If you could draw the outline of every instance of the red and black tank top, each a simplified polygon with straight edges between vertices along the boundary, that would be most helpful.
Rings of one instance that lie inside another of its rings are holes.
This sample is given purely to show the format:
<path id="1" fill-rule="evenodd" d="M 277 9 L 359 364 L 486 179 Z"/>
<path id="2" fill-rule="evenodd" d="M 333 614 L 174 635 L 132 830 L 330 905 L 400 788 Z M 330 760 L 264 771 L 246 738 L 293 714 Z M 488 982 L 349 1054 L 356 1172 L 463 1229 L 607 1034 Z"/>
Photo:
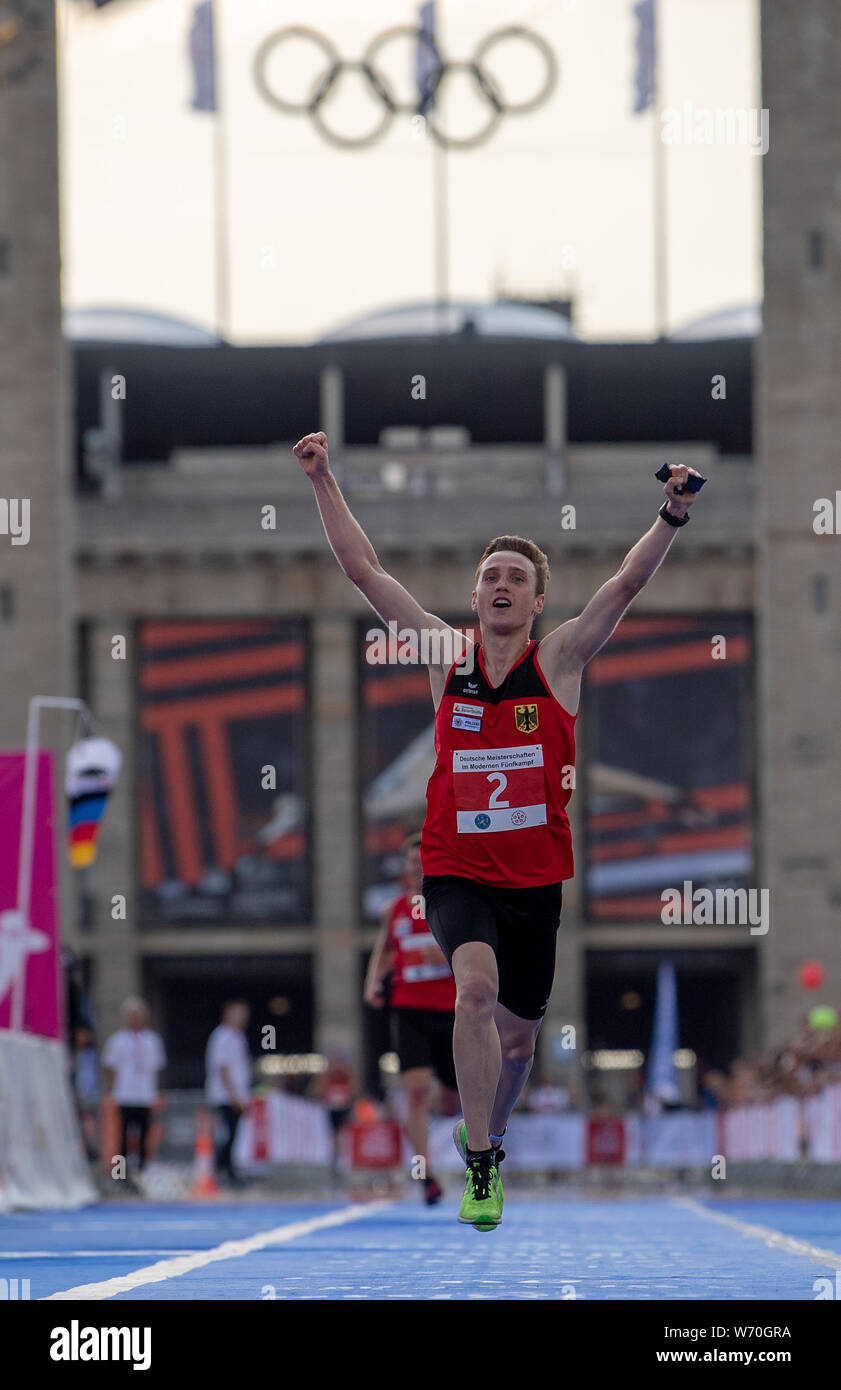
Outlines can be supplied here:
<path id="1" fill-rule="evenodd" d="M 486 675 L 480 642 L 450 668 L 435 719 L 436 765 L 427 787 L 427 812 L 422 832 L 421 859 L 425 875 L 455 874 L 500 887 L 534 887 L 572 878 L 574 871 L 571 834 L 565 809 L 574 786 L 575 716 L 566 711 L 551 692 L 538 664 L 538 641 L 534 640 L 498 687 L 491 687 Z"/>
<path id="2" fill-rule="evenodd" d="M 387 941 L 388 947 L 395 953 L 390 1005 L 397 1008 L 417 1008 L 453 1012 L 456 1000 L 456 988 L 452 972 L 423 916 L 414 916 L 412 906 L 405 893 L 392 904 Z"/>

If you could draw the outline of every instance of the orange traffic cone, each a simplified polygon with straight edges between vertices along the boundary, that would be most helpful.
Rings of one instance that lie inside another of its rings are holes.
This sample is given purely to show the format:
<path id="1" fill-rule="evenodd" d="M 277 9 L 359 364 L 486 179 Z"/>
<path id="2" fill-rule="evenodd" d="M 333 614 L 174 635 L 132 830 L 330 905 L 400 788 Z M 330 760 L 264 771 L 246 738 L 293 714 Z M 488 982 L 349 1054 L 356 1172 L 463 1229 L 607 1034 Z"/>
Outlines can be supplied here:
<path id="1" fill-rule="evenodd" d="M 196 1116 L 196 1127 L 194 1181 L 190 1191 L 190 1197 L 194 1199 L 213 1197 L 218 1196 L 220 1191 L 216 1182 L 215 1173 L 212 1117 L 207 1111 L 199 1110 Z"/>

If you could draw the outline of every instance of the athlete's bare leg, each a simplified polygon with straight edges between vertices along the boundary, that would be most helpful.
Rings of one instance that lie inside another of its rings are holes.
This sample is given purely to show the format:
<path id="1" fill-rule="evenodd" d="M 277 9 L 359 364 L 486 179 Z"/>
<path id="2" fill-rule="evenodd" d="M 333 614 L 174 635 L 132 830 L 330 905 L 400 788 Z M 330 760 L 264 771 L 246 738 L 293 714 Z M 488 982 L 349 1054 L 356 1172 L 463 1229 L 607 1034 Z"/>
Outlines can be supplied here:
<path id="1" fill-rule="evenodd" d="M 408 1106 L 405 1124 L 406 1135 L 412 1148 L 413 1154 L 428 1159 L 428 1120 L 433 1081 L 433 1073 L 429 1067 L 415 1067 L 407 1070 L 402 1074 L 402 1082 L 407 1096 Z"/>
<path id="2" fill-rule="evenodd" d="M 498 1136 L 502 1135 L 514 1106 L 530 1074 L 534 1057 L 535 1045 L 542 1019 L 528 1020 L 520 1018 L 498 1002 L 493 1013 L 500 1039 L 502 1063 L 499 1081 L 493 1104 L 490 1122 L 490 1134 Z"/>
<path id="3" fill-rule="evenodd" d="M 467 1146 L 473 1150 L 485 1150 L 490 1147 L 488 1126 L 501 1072 L 500 1038 L 494 1018 L 498 992 L 498 976 L 496 958 L 492 949 L 485 942 L 468 942 L 458 947 L 453 954 L 451 964 L 457 988 L 453 1042 L 453 1053 L 467 1135 Z"/>

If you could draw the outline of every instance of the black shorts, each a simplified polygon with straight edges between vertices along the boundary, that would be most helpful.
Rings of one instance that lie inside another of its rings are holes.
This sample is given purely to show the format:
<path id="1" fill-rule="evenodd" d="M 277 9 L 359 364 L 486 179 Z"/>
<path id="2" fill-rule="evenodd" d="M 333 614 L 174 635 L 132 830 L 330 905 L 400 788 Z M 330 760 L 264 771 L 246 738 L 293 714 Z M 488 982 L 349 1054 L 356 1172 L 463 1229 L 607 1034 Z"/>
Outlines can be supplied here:
<path id="1" fill-rule="evenodd" d="M 405 1007 L 392 1009 L 394 1046 L 400 1060 L 401 1071 L 419 1067 L 430 1067 L 444 1086 L 457 1089 L 457 1082 L 452 1051 L 453 1015 L 450 1011 Z"/>
<path id="2" fill-rule="evenodd" d="M 499 978 L 498 1002 L 519 1017 L 529 1020 L 542 1018 L 546 1010 L 554 977 L 556 941 L 562 903 L 562 882 L 530 888 L 500 888 L 455 875 L 424 875 L 422 885 L 426 922 L 450 964 L 454 952 L 461 945 L 476 941 L 488 943 L 496 956 Z"/>

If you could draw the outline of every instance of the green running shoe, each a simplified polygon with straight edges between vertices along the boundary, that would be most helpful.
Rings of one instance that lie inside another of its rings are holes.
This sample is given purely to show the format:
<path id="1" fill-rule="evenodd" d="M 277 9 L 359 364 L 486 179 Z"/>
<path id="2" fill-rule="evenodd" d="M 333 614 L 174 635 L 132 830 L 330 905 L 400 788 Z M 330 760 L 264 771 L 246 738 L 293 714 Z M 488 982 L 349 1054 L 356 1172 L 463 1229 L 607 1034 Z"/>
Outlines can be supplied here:
<path id="1" fill-rule="evenodd" d="M 462 1160 L 466 1165 L 467 1159 L 467 1136 L 466 1125 L 462 1117 L 455 1124 L 453 1131 L 453 1139 L 457 1152 Z"/>
<path id="2" fill-rule="evenodd" d="M 453 1131 L 453 1140 L 457 1151 L 463 1162 L 467 1164 L 467 1136 L 466 1125 L 462 1117 L 456 1121 Z M 503 1186 L 499 1166 L 505 1157 L 505 1153 L 502 1147 L 494 1148 L 494 1157 L 497 1169 L 497 1178 L 499 1194 L 499 1207 L 501 1216 L 504 1199 Z"/>
<path id="3" fill-rule="evenodd" d="M 456 1122 L 453 1129 L 453 1139 L 455 1147 L 461 1159 L 466 1165 L 467 1159 L 467 1137 L 466 1124 L 463 1118 L 459 1118 Z M 504 1157 L 504 1152 L 501 1147 L 496 1147 L 495 1150 L 498 1164 Z"/>
<path id="4" fill-rule="evenodd" d="M 488 1231 L 495 1229 L 501 1221 L 503 1201 L 498 1169 L 495 1160 L 495 1153 L 490 1153 L 468 1158 L 466 1168 L 465 1188 L 458 1216 L 459 1223 L 474 1225 L 477 1230 Z"/>

